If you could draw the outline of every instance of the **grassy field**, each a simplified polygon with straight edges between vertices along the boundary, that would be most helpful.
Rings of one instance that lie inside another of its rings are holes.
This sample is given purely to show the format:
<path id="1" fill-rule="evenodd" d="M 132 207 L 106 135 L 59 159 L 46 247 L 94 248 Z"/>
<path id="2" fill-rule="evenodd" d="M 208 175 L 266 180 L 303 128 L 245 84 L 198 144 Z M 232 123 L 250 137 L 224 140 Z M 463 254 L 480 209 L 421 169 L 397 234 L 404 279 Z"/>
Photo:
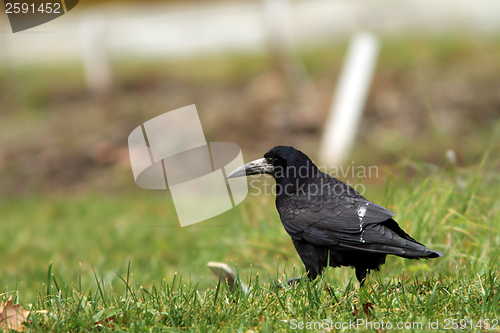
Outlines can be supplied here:
<path id="1" fill-rule="evenodd" d="M 390 256 L 380 272 L 371 272 L 364 288 L 359 288 L 351 268 L 330 269 L 318 280 L 284 288 L 277 287 L 290 277 L 304 275 L 304 268 L 280 222 L 271 196 L 257 196 L 255 190 L 238 207 L 204 222 L 180 228 L 170 194 L 139 189 L 133 182 L 127 146 L 128 133 L 141 123 L 167 111 L 195 103 L 208 141 L 231 141 L 241 146 L 247 160 L 260 157 L 270 147 L 280 144 L 294 145 L 314 158 L 346 47 L 346 42 L 333 41 L 329 46 L 300 50 L 304 64 L 316 84 L 321 101 L 319 108 L 309 110 L 316 122 L 303 127 L 301 121 L 284 126 L 281 118 L 298 107 L 283 74 L 270 57 L 264 54 L 214 56 L 173 61 L 137 61 L 114 59 L 115 87 L 107 96 L 95 96 L 85 90 L 80 64 L 0 68 L 1 129 L 0 134 L 0 288 L 0 302 L 13 296 L 15 302 L 32 311 L 26 330 L 49 332 L 128 331 L 181 331 L 272 332 L 299 329 L 308 322 L 312 331 L 384 331 L 401 328 L 407 331 L 452 330 L 499 331 L 500 188 L 500 123 L 498 119 L 499 100 L 500 38 L 459 35 L 449 37 L 422 38 L 418 37 L 385 40 L 352 157 L 352 165 L 378 165 L 378 177 L 359 179 L 366 186 L 365 197 L 394 211 L 401 227 L 420 242 L 445 254 L 444 258 L 416 261 Z M 206 268 L 209 261 L 225 262 L 236 269 L 242 282 L 250 287 L 247 295 L 239 289 L 232 291 Z M 445 156 L 450 148 L 457 153 L 457 163 L 451 163 Z"/>
<path id="2" fill-rule="evenodd" d="M 499 267 L 500 245 L 499 228 L 500 190 L 498 173 L 489 171 L 494 163 L 486 161 L 470 168 L 433 168 L 421 163 L 407 161 L 406 166 L 420 170 L 413 180 L 407 181 L 397 175 L 389 175 L 386 187 L 367 188 L 366 197 L 393 210 L 401 227 L 430 248 L 444 252 L 445 257 L 433 260 L 412 261 L 390 256 L 380 272 L 372 272 L 365 287 L 359 288 L 351 268 L 331 269 L 318 280 L 282 289 L 277 285 L 290 277 L 304 274 L 303 268 L 278 218 L 272 197 L 250 195 L 240 206 L 210 220 L 180 229 L 170 197 L 149 191 L 109 196 L 89 193 L 70 197 L 51 195 L 2 201 L 0 208 L 3 226 L 0 236 L 2 271 L 0 285 L 5 286 L 4 300 L 13 294 L 16 301 L 33 310 L 27 326 L 34 331 L 155 331 L 178 330 L 243 332 L 254 331 L 271 332 L 299 328 L 302 322 L 322 322 L 324 331 L 334 330 L 346 322 L 362 332 L 384 321 L 385 325 L 413 325 L 414 330 L 427 329 L 438 321 L 439 328 L 466 326 L 468 330 L 485 330 L 486 318 L 492 327 L 500 318 Z M 251 288 L 247 295 L 237 288 L 232 292 L 206 268 L 207 261 L 223 261 L 237 268 L 241 280 Z"/>

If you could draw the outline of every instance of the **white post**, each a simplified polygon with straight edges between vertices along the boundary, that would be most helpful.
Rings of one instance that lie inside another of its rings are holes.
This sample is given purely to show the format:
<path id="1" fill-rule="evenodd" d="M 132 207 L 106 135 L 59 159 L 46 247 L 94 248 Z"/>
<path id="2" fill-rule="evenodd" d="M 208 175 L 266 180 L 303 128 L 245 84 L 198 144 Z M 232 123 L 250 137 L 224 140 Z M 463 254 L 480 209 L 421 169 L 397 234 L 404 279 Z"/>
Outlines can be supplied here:
<path id="1" fill-rule="evenodd" d="M 336 166 L 344 163 L 349 154 L 354 143 L 363 110 L 376 64 L 379 50 L 379 42 L 375 35 L 367 32 L 361 32 L 354 36 L 350 44 L 348 53 L 337 84 L 327 121 L 325 125 L 320 147 L 320 158 L 322 163 L 329 166 Z"/>
<path id="2" fill-rule="evenodd" d="M 265 22 L 267 35 L 271 47 L 275 48 L 278 52 L 293 53 L 293 38 L 292 15 L 291 5 L 289 0 L 263 0 Z"/>
<path id="3" fill-rule="evenodd" d="M 101 94 L 105 93 L 111 89 L 112 85 L 112 76 L 108 44 L 106 30 L 106 23 L 104 18 L 99 14 L 92 12 L 83 15 L 80 25 L 80 31 L 83 63 L 85 78 L 88 89 L 94 93 Z"/>

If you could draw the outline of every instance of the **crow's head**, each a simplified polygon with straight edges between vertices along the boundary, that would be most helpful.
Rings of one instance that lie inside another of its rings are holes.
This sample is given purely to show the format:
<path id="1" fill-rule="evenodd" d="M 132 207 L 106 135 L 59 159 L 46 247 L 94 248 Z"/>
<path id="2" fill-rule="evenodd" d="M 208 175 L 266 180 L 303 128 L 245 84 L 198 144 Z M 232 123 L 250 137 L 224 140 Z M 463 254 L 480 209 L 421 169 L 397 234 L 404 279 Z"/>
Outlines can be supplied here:
<path id="1" fill-rule="evenodd" d="M 317 170 L 317 169 L 311 160 L 302 152 L 292 147 L 286 146 L 276 146 L 267 152 L 263 158 L 250 162 L 234 170 L 227 178 L 232 178 L 257 174 L 268 174 L 277 179 L 290 178 L 294 178 L 298 177 L 303 178 L 307 178 L 313 175 Z"/>

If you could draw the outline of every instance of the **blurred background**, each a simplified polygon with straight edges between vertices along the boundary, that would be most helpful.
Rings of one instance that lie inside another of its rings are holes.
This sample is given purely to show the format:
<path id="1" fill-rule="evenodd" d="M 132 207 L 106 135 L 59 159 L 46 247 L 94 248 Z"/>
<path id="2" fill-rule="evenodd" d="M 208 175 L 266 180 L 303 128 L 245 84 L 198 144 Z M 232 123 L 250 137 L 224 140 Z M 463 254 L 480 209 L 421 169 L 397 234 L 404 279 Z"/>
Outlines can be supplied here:
<path id="1" fill-rule="evenodd" d="M 246 162 L 259 157 L 275 145 L 293 145 L 316 160 L 324 127 L 351 37 L 359 31 L 371 31 L 379 40 L 380 50 L 355 142 L 345 163 L 351 165 L 376 165 L 379 169 L 378 176 L 362 180 L 373 194 L 366 197 L 376 202 L 389 175 L 401 173 L 401 164 L 409 165 L 404 174 L 405 180 L 449 166 L 467 167 L 479 164 L 488 152 L 489 170 L 498 170 L 500 115 L 500 2 L 493 0 L 447 1 L 335 0 L 122 1 L 82 1 L 69 13 L 48 23 L 13 35 L 5 11 L 0 14 L 0 243 L 1 288 L 32 292 L 44 284 L 50 262 L 69 284 L 97 269 L 111 282 L 131 264 L 138 281 L 148 286 L 152 280 L 169 278 L 176 272 L 202 280 L 201 286 L 213 285 L 206 263 L 210 261 L 235 262 L 239 267 L 276 273 L 276 267 L 290 261 L 301 272 L 302 266 L 273 209 L 273 197 L 252 197 L 234 210 L 197 225 L 180 228 L 168 193 L 140 189 L 135 185 L 128 156 L 127 137 L 134 128 L 157 115 L 194 103 L 197 107 L 207 141 L 227 141 L 240 145 Z"/>

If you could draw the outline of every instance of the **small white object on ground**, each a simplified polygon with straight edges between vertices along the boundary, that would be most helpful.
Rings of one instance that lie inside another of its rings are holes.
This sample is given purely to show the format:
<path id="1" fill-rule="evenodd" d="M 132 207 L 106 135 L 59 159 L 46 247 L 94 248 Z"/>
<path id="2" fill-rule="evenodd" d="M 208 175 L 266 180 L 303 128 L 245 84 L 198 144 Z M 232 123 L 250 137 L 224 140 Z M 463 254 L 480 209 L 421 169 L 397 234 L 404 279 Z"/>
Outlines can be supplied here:
<path id="1" fill-rule="evenodd" d="M 248 293 L 248 287 L 242 283 L 239 279 L 237 279 L 236 275 L 227 264 L 223 263 L 215 262 L 209 262 L 207 265 L 212 272 L 221 280 L 226 280 L 231 291 L 233 291 L 234 286 L 236 282 L 240 287 L 244 293 Z"/>

